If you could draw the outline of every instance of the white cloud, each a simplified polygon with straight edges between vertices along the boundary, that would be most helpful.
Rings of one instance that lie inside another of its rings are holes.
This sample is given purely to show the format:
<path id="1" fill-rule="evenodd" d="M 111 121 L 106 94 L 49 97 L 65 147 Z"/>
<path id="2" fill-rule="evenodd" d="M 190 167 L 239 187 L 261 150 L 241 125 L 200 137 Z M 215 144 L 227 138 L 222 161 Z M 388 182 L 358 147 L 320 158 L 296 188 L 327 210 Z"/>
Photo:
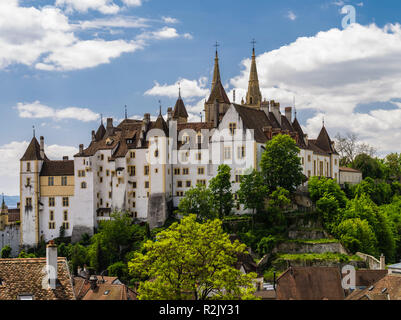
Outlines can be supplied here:
<path id="1" fill-rule="evenodd" d="M 139 6 L 141 6 L 143 1 L 144 0 L 122 0 L 122 1 L 125 5 L 134 7 Z"/>
<path id="2" fill-rule="evenodd" d="M 119 13 L 120 7 L 113 2 L 113 0 L 56 0 L 55 5 L 62 8 L 66 8 L 66 12 L 70 13 L 74 11 L 74 10 L 79 12 L 84 13 L 88 12 L 88 10 L 95 10 L 100 12 L 104 14 L 114 14 Z"/>
<path id="3" fill-rule="evenodd" d="M 373 111 L 364 112 L 362 108 L 355 109 L 360 105 L 394 102 L 401 98 L 401 65 L 398 60 L 401 55 L 401 26 L 389 24 L 381 29 L 375 25 L 364 26 L 356 24 L 344 30 L 334 29 L 319 33 L 314 36 L 298 38 L 295 42 L 272 51 L 261 54 L 257 59 L 262 93 L 268 100 L 274 99 L 281 102 L 283 106 L 292 105 L 293 97 L 296 95 L 298 114 L 304 109 L 310 109 L 317 114 L 306 123 L 306 130 L 311 137 L 317 135 L 322 125 L 322 116 L 325 115 L 326 126 L 333 135 L 339 131 L 348 131 L 357 133 L 363 139 L 383 152 L 394 151 L 401 151 L 401 147 L 396 144 L 397 138 L 401 138 L 401 109 L 399 104 L 393 106 L 396 110 L 385 110 L 381 107 L 370 107 Z M 232 88 L 236 89 L 238 102 L 245 94 L 248 83 L 250 64 L 250 59 L 243 61 L 244 69 L 242 73 L 230 81 Z"/>
<path id="4" fill-rule="evenodd" d="M 167 17 L 163 16 L 162 19 L 164 23 L 171 24 L 175 24 L 179 22 L 179 20 L 175 18 L 169 17 Z"/>
<path id="5" fill-rule="evenodd" d="M 42 104 L 38 101 L 31 103 L 18 103 L 15 109 L 17 109 L 21 118 L 32 118 L 36 119 L 51 118 L 57 121 L 70 119 L 77 120 L 85 122 L 96 121 L 100 118 L 100 115 L 94 112 L 87 108 L 70 107 L 62 109 L 55 109 L 48 106 Z"/>
<path id="6" fill-rule="evenodd" d="M 287 15 L 287 18 L 293 21 L 297 19 L 297 17 L 294 12 L 290 11 L 289 11 Z"/>
<path id="7" fill-rule="evenodd" d="M 169 27 L 164 27 L 160 29 L 155 31 L 151 31 L 145 32 L 139 35 L 137 39 L 153 39 L 157 40 L 172 39 L 177 38 L 180 36 L 175 28 Z"/>
<path id="8" fill-rule="evenodd" d="M 29 141 L 13 141 L 13 142 L 0 146 L 0 153 L 3 155 L 0 159 L 0 192 L 3 192 L 8 195 L 19 195 L 19 173 L 20 167 L 19 161 L 25 152 L 29 144 Z M 55 145 L 45 146 L 45 152 L 48 157 L 55 160 L 60 159 L 64 156 L 69 156 L 72 160 L 73 155 L 77 153 L 79 149 L 69 146 Z"/>
<path id="9" fill-rule="evenodd" d="M 113 28 L 144 28 L 149 26 L 148 24 L 149 20 L 144 18 L 143 18 L 119 16 L 115 17 L 105 19 L 105 18 L 91 20 L 83 21 L 79 22 L 78 27 L 82 29 L 90 29 Z"/>
<path id="10" fill-rule="evenodd" d="M 198 80 L 194 80 L 182 79 L 179 80 L 175 83 L 171 85 L 165 84 L 161 85 L 156 81 L 154 87 L 145 92 L 145 95 L 154 96 L 165 96 L 170 98 L 174 98 L 178 97 L 178 89 L 181 85 L 181 96 L 184 98 L 205 97 L 209 93 L 209 89 L 207 87 L 207 78 L 203 77 Z"/>

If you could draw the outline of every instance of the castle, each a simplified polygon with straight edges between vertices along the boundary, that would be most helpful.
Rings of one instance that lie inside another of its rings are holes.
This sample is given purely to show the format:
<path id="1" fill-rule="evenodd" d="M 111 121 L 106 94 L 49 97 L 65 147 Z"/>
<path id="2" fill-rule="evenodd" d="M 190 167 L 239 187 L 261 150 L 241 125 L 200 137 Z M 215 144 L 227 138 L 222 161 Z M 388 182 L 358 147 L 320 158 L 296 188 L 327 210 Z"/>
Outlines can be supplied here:
<path id="1" fill-rule="evenodd" d="M 150 114 L 145 114 L 143 120 L 132 120 L 127 118 L 115 127 L 111 118 L 107 119 L 106 127 L 102 122 L 96 132 L 92 131 L 91 140 L 88 146 L 80 145 L 78 154 L 70 161 L 67 156 L 60 161 L 51 160 L 46 157 L 43 137 L 38 141 L 34 136 L 20 162 L 20 186 L 21 246 L 35 246 L 41 241 L 48 241 L 60 236 L 60 226 L 64 231 L 66 237 L 72 237 L 72 241 L 79 241 L 84 232 L 92 236 L 101 220 L 109 219 L 114 209 L 129 212 L 134 219 L 148 222 L 152 228 L 162 226 L 171 210 L 177 206 L 187 190 L 199 184 L 207 185 L 216 174 L 219 164 L 229 164 L 232 170 L 233 193 L 238 192 L 240 177 L 250 168 L 257 168 L 267 141 L 279 134 L 288 134 L 295 140 L 300 150 L 303 172 L 306 177 L 321 176 L 339 179 L 339 156 L 324 126 L 316 140 L 310 140 L 303 131 L 291 107 L 287 107 L 282 115 L 279 102 L 264 100 L 260 91 L 255 52 L 253 48 L 250 78 L 246 101 L 237 104 L 229 100 L 220 78 L 219 59 L 217 49 L 210 97 L 205 103 L 205 122 L 188 122 L 188 114 L 180 93 L 174 108 L 168 108 L 167 122 L 160 112 L 156 121 L 151 121 Z M 235 209 L 236 213 L 247 213 L 239 203 Z"/>

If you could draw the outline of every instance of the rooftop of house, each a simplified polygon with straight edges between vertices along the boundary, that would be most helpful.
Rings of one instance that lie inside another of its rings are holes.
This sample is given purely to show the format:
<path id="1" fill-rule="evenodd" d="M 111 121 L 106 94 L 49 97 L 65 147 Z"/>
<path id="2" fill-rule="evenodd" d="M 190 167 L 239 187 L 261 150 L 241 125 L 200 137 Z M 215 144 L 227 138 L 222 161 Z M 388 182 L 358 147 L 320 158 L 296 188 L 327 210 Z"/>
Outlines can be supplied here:
<path id="1" fill-rule="evenodd" d="M 357 173 L 363 173 L 360 171 L 352 168 L 344 167 L 340 167 L 339 170 L 341 172 Z"/>
<path id="2" fill-rule="evenodd" d="M 57 261 L 58 271 L 58 277 L 57 286 L 55 290 L 48 288 L 44 288 L 43 283 L 47 284 L 46 277 L 46 258 L 14 259 L 0 259 L 0 300 L 14 300 L 23 299 L 23 297 L 30 298 L 34 300 L 75 300 L 74 290 L 73 289 L 72 280 L 67 263 L 66 259 L 59 257 Z"/>
<path id="3" fill-rule="evenodd" d="M 401 300 L 401 275 L 389 274 L 379 280 L 369 287 L 362 290 L 356 290 L 349 295 L 345 300 Z"/>

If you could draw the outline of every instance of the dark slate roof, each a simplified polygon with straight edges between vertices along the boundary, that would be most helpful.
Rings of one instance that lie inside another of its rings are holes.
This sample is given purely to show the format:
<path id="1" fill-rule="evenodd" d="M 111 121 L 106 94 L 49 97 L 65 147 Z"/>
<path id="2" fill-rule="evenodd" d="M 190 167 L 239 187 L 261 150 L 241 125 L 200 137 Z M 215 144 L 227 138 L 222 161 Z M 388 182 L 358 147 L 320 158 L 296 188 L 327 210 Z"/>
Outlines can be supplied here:
<path id="1" fill-rule="evenodd" d="M 36 138 L 34 137 L 33 137 L 25 153 L 21 159 L 21 161 L 22 161 L 43 160 L 40 154 L 40 145 Z"/>
<path id="2" fill-rule="evenodd" d="M 298 118 L 295 118 L 292 124 L 292 126 L 297 133 L 298 133 L 299 139 L 299 143 L 303 148 L 307 148 L 306 147 L 304 139 L 305 135 L 297 119 Z"/>
<path id="3" fill-rule="evenodd" d="M 264 111 L 249 107 L 233 104 L 236 110 L 240 116 L 246 129 L 254 129 L 255 140 L 260 143 L 264 143 L 267 141 L 267 137 L 263 130 L 264 127 L 272 126 L 271 122 Z"/>
<path id="4" fill-rule="evenodd" d="M 163 130 L 166 135 L 168 134 L 168 127 L 166 122 L 161 114 L 160 114 L 157 119 L 156 122 L 152 123 L 151 128 L 152 129 L 158 129 Z"/>
<path id="5" fill-rule="evenodd" d="M 178 132 L 179 132 L 186 129 L 191 129 L 195 131 L 195 132 L 199 132 L 203 129 L 206 130 L 210 130 L 214 128 L 214 126 L 212 123 L 202 122 L 187 122 L 189 123 L 178 124 L 177 127 Z"/>
<path id="6" fill-rule="evenodd" d="M 106 134 L 106 130 L 103 124 L 103 122 L 99 127 L 95 135 L 95 137 L 96 141 L 100 141 L 105 135 Z"/>
<path id="7" fill-rule="evenodd" d="M 357 270 L 356 273 L 356 286 L 359 287 L 369 287 L 378 281 L 383 278 L 388 274 L 388 270 Z"/>
<path id="8" fill-rule="evenodd" d="M 388 274 L 376 282 L 371 286 L 363 290 L 356 290 L 350 295 L 345 299 L 350 300 L 401 300 L 401 275 L 393 274 Z"/>
<path id="9" fill-rule="evenodd" d="M 336 153 L 336 151 L 333 147 L 332 142 L 327 131 L 324 125 L 315 143 L 316 146 L 318 147 L 322 150 L 328 153 Z"/>
<path id="10" fill-rule="evenodd" d="M 59 283 L 55 290 L 47 289 L 43 289 L 42 284 L 44 275 L 43 270 L 46 265 L 46 258 L 32 258 L 28 259 L 0 259 L 0 277 L 2 281 L 2 285 L 0 285 L 0 300 L 17 300 L 19 295 L 33 294 L 35 300 L 75 300 L 72 281 L 67 262 L 65 258 L 58 258 L 58 279 Z"/>
<path id="11" fill-rule="evenodd" d="M 212 89 L 210 96 L 207 102 L 209 104 L 213 104 L 216 100 L 220 103 L 230 104 L 230 101 L 223 86 L 219 80 Z"/>
<path id="12" fill-rule="evenodd" d="M 186 118 L 188 118 L 188 114 L 184 103 L 181 97 L 179 97 L 174 108 L 173 117 L 173 119 Z"/>
<path id="13" fill-rule="evenodd" d="M 333 267 L 293 267 L 288 269 L 285 273 L 278 278 L 277 283 L 277 300 L 345 300 L 345 294 L 340 281 L 342 280 L 339 268 Z"/>
<path id="14" fill-rule="evenodd" d="M 40 176 L 74 176 L 74 161 L 72 160 L 64 160 L 62 161 L 44 161 L 40 174 Z"/>

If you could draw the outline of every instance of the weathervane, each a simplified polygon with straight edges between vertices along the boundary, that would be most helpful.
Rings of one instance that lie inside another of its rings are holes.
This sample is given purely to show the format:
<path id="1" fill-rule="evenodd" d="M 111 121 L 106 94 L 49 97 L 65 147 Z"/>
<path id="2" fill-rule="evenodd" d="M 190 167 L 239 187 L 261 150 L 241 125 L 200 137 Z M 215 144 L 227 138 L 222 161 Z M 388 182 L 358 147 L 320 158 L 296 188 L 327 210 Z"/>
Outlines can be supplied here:
<path id="1" fill-rule="evenodd" d="M 251 43 L 253 46 L 253 50 L 255 50 L 255 44 L 258 42 L 253 38 L 251 42 Z"/>
<path id="2" fill-rule="evenodd" d="M 34 125 L 32 126 L 33 130 L 33 137 L 35 137 L 35 126 Z"/>
<path id="3" fill-rule="evenodd" d="M 214 46 L 216 49 L 216 54 L 218 51 L 218 47 L 221 45 L 216 41 L 215 45 Z"/>

